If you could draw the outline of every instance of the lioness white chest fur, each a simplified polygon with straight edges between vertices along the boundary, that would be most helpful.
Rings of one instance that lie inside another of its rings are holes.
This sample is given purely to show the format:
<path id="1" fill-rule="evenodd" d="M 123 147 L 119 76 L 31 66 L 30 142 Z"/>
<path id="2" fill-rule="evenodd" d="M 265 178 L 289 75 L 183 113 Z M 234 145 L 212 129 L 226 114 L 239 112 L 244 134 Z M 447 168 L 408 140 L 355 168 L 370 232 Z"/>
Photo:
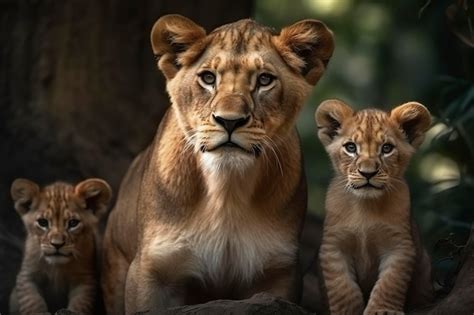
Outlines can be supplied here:
<path id="1" fill-rule="evenodd" d="M 172 104 L 161 123 L 154 141 L 132 164 L 122 184 L 116 205 L 110 216 L 106 231 L 102 284 L 108 313 L 114 314 L 161 309 L 169 306 L 201 302 L 216 298 L 246 298 L 262 290 L 294 301 L 297 297 L 297 278 L 295 274 L 298 241 L 306 206 L 306 190 L 299 142 L 294 122 L 307 94 L 322 74 L 333 50 L 333 40 L 330 32 L 320 21 L 306 20 L 285 28 L 278 35 L 250 20 L 242 20 L 219 28 L 207 35 L 203 29 L 184 17 L 173 15 L 160 18 L 151 32 L 152 49 L 159 58 L 158 65 L 167 79 L 167 88 Z"/>

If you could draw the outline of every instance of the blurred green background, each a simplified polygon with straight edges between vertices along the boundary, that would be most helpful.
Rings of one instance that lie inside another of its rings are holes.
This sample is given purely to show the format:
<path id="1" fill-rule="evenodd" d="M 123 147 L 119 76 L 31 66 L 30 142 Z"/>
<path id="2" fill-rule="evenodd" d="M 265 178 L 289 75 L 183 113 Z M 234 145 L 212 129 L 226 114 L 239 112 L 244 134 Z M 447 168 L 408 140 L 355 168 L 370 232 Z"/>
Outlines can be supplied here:
<path id="1" fill-rule="evenodd" d="M 335 33 L 336 48 L 326 73 L 315 88 L 298 121 L 299 130 L 303 141 L 307 175 L 309 183 L 309 210 L 322 217 L 324 211 L 324 195 L 333 172 L 328 158 L 316 135 L 314 112 L 319 103 L 328 98 L 339 98 L 356 108 L 375 107 L 387 110 L 408 101 L 418 101 L 428 107 L 434 117 L 434 123 L 418 153 L 414 156 L 406 175 L 412 194 L 412 210 L 422 230 L 425 242 L 431 252 L 437 241 L 453 233 L 456 242 L 463 243 L 467 238 L 473 217 L 473 204 L 469 198 L 474 195 L 473 167 L 474 163 L 474 91 L 472 79 L 473 65 L 472 1 L 395 1 L 318 0 L 257 0 L 254 17 L 260 22 L 278 29 L 300 19 L 313 18 L 324 21 Z"/>

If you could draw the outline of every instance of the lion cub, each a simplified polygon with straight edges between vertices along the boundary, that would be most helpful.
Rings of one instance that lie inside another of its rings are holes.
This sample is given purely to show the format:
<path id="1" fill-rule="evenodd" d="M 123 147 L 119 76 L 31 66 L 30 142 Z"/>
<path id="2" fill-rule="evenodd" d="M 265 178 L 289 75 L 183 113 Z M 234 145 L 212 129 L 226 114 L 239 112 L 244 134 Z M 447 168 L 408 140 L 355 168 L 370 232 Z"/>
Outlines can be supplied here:
<path id="1" fill-rule="evenodd" d="M 422 247 L 414 225 L 411 220 L 409 189 L 403 178 L 403 174 L 413 153 L 423 140 L 425 132 L 431 124 L 430 112 L 420 103 L 410 102 L 397 107 L 389 113 L 373 109 L 354 112 L 349 106 L 338 100 L 328 100 L 321 104 L 315 114 L 319 137 L 329 155 L 336 173 L 328 189 L 326 201 L 326 213 L 322 243 L 319 256 L 331 314 L 376 314 L 380 312 L 403 312 L 406 302 L 406 296 L 410 296 L 409 304 L 418 306 L 429 301 L 431 295 L 430 260 Z"/>
<path id="2" fill-rule="evenodd" d="M 97 224 L 101 216 L 106 212 L 108 204 L 111 198 L 111 188 L 106 182 L 100 179 L 89 179 L 81 182 L 75 186 L 59 182 L 41 188 L 35 183 L 26 179 L 16 179 L 13 183 L 11 189 L 11 195 L 15 203 L 15 209 L 21 216 L 25 226 L 27 234 L 22 265 L 16 281 L 16 285 L 10 297 L 10 312 L 24 314 L 52 312 L 65 307 L 72 311 L 85 314 L 92 314 L 97 293 L 96 272 L 96 253 L 97 247 L 96 236 Z"/>

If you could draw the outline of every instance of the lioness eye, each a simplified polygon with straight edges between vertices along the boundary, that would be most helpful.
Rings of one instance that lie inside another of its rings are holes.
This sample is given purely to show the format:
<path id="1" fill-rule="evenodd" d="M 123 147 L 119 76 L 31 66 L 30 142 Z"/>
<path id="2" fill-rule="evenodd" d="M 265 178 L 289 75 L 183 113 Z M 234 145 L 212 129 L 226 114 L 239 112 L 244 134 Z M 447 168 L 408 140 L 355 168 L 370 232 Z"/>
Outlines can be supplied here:
<path id="1" fill-rule="evenodd" d="M 262 73 L 264 74 L 260 74 L 258 78 L 258 84 L 261 86 L 266 86 L 270 85 L 273 81 L 275 77 L 273 75 L 266 73 Z"/>
<path id="2" fill-rule="evenodd" d="M 43 218 L 41 218 L 37 220 L 37 222 L 40 227 L 47 228 L 49 224 L 48 220 Z"/>
<path id="3" fill-rule="evenodd" d="M 347 142 L 349 143 L 344 144 L 344 146 L 347 152 L 351 153 L 355 153 L 357 151 L 357 147 L 355 143 L 351 142 Z"/>
<path id="4" fill-rule="evenodd" d="M 212 72 L 208 71 L 204 71 L 199 74 L 199 76 L 203 82 L 204 83 L 208 85 L 212 85 L 215 83 L 216 79 L 215 75 Z"/>
<path id="5" fill-rule="evenodd" d="M 389 143 L 385 143 L 384 145 L 383 143 L 382 150 L 381 148 L 382 153 L 386 154 L 390 153 L 393 149 L 394 147 L 393 145 Z"/>
<path id="6" fill-rule="evenodd" d="M 80 221 L 76 219 L 72 219 L 68 221 L 68 228 L 72 228 L 76 227 L 79 223 Z"/>

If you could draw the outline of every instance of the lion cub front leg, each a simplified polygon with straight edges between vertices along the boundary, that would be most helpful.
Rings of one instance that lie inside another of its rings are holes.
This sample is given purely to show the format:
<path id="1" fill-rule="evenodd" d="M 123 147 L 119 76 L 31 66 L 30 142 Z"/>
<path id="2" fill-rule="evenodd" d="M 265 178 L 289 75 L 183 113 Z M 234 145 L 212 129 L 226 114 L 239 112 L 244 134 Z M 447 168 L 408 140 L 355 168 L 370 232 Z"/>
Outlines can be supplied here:
<path id="1" fill-rule="evenodd" d="M 331 238 L 327 236 L 321 247 L 319 255 L 321 267 L 328 298 L 330 314 L 361 314 L 364 307 L 364 302 L 362 293 L 358 285 L 355 281 L 355 271 L 349 259 L 340 249 L 336 244 L 331 243 Z"/>
<path id="2" fill-rule="evenodd" d="M 17 283 L 12 293 L 10 305 L 10 312 L 13 314 L 19 312 L 19 314 L 30 314 L 47 313 L 48 311 L 47 304 L 44 299 L 40 293 L 36 284 L 30 279 L 28 275 L 20 273 L 17 278 Z"/>
<path id="3" fill-rule="evenodd" d="M 82 314 L 93 314 L 94 310 L 95 295 L 97 294 L 95 279 L 91 277 L 83 280 L 79 285 L 75 286 L 70 290 L 69 295 L 68 309 L 74 312 Z"/>
<path id="4" fill-rule="evenodd" d="M 410 281 L 414 266 L 416 254 L 412 239 L 405 239 L 400 241 L 399 245 L 389 254 L 382 258 L 379 269 L 379 277 L 373 288 L 366 308 L 363 315 L 381 314 L 389 312 L 396 314 L 403 314 L 406 294 Z"/>

